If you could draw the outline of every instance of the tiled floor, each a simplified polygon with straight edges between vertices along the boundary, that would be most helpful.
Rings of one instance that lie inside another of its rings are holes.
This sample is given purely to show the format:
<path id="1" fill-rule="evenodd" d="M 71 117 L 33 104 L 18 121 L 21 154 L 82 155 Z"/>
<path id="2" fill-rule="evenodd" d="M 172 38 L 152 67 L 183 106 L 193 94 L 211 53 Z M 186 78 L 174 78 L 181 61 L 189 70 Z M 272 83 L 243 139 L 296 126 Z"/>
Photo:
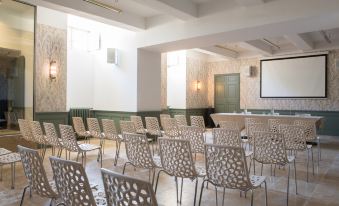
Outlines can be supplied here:
<path id="1" fill-rule="evenodd" d="M 310 166 L 310 180 L 306 183 L 306 155 L 299 153 L 297 159 L 298 195 L 295 194 L 294 176 L 292 174 L 290 185 L 290 198 L 289 205 L 307 206 L 326 205 L 339 206 L 339 137 L 322 136 L 322 159 L 320 163 L 320 168 L 316 167 L 315 176 L 312 175 L 312 171 Z M 13 206 L 19 205 L 22 189 L 27 183 L 20 163 L 15 169 L 17 170 L 15 189 L 10 190 L 10 167 L 5 165 L 3 173 L 4 179 L 0 184 L 0 206 Z M 284 169 L 276 169 L 276 176 L 270 176 L 270 166 L 265 166 L 263 174 L 268 176 L 268 201 L 270 206 L 286 206 L 287 167 Z M 158 204 L 164 206 L 170 206 L 177 205 L 176 200 L 176 193 L 174 179 L 163 174 L 160 179 L 157 195 Z M 126 159 L 125 151 L 123 145 L 121 150 L 122 158 L 119 160 L 117 168 L 113 166 L 114 143 L 106 141 L 106 143 L 103 166 L 108 169 L 121 172 L 123 164 Z M 85 168 L 91 183 L 98 184 L 102 188 L 101 176 L 100 174 L 99 165 L 96 161 L 97 152 L 92 152 L 87 155 L 88 160 Z M 225 205 L 234 205 L 239 206 L 246 205 L 250 205 L 250 192 L 247 198 L 241 197 L 239 191 L 233 190 L 226 190 L 225 201 Z M 194 183 L 190 180 L 184 180 L 183 195 L 182 205 L 193 205 L 194 191 Z M 208 190 L 204 190 L 202 205 L 216 205 L 214 187 L 210 186 Z M 36 195 L 31 199 L 26 194 L 24 205 L 49 205 L 49 200 L 41 198 Z M 130 166 L 127 170 L 127 174 L 133 176 L 146 180 L 148 179 L 148 171 L 138 169 L 135 171 Z M 264 188 L 259 188 L 254 193 L 254 205 L 264 205 Z M 52 177 L 51 170 L 48 158 L 45 158 L 44 164 L 50 179 Z M 218 192 L 219 205 L 221 205 L 222 197 L 222 189 L 219 187 Z M 202 163 L 203 157 L 198 155 L 198 162 Z M 199 178 L 198 197 L 200 193 L 200 186 L 201 180 Z M 260 171 L 260 165 L 256 164 L 257 171 Z M 72 154 L 72 159 L 76 158 L 76 154 Z M 315 148 L 314 155 L 316 157 L 317 151 Z M 95 140 L 90 143 L 99 143 Z M 52 152 L 49 150 L 47 156 Z"/>

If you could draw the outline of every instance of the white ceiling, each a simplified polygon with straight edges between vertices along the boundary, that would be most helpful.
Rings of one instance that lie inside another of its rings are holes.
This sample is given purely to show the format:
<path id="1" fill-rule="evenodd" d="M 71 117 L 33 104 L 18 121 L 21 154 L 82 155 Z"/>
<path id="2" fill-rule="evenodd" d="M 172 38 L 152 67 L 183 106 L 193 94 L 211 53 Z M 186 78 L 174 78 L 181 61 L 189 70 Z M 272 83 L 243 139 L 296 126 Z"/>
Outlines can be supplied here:
<path id="1" fill-rule="evenodd" d="M 51 8 L 93 19 L 104 19 L 106 23 L 136 31 L 138 47 L 159 52 L 164 52 L 176 50 L 198 48 L 202 50 L 229 58 L 239 58 L 257 55 L 267 56 L 334 49 L 339 49 L 339 0 L 206 0 L 117 0 L 96 0 L 121 8 L 123 12 L 118 14 L 87 3 L 82 0 L 67 1 L 63 0 L 24 0 L 26 2 Z"/>

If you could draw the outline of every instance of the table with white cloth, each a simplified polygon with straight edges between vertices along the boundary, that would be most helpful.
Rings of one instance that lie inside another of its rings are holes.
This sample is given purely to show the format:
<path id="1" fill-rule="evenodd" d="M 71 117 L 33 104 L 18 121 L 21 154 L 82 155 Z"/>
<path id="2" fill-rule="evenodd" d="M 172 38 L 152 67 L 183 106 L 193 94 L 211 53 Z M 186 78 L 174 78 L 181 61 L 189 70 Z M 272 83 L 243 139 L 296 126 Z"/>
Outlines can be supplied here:
<path id="1" fill-rule="evenodd" d="M 309 116 L 285 115 L 259 114 L 255 114 L 235 113 L 215 113 L 210 115 L 213 121 L 216 126 L 218 125 L 220 121 L 237 121 L 241 130 L 245 129 L 245 119 L 248 118 L 258 118 L 268 122 L 269 119 L 288 119 L 292 122 L 296 120 L 309 120 L 314 121 L 318 129 L 323 122 L 322 123 L 323 117 L 321 116 Z"/>

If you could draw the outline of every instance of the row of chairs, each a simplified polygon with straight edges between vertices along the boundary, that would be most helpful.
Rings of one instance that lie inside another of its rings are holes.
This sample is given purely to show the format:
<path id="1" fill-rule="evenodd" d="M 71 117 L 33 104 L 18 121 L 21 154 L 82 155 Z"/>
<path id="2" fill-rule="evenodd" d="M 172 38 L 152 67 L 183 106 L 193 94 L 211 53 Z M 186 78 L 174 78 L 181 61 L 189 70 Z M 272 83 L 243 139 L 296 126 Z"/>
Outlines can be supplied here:
<path id="1" fill-rule="evenodd" d="M 86 154 L 91 151 L 98 150 L 98 162 L 100 159 L 100 163 L 102 166 L 102 152 L 101 145 L 97 145 L 82 143 L 84 144 L 78 142 L 74 132 L 72 126 L 66 125 L 59 125 L 59 129 L 61 137 L 60 139 L 53 123 L 43 123 L 45 134 L 44 133 L 40 123 L 41 122 L 19 119 L 19 125 L 22 136 L 25 140 L 36 143 L 41 145 L 42 149 L 40 153 L 43 160 L 46 153 L 47 146 L 52 146 L 52 155 L 56 154 L 55 153 L 56 149 L 58 149 L 57 156 L 60 157 L 63 150 L 65 150 L 66 158 L 67 160 L 67 153 L 70 159 L 71 152 L 77 153 L 77 161 L 80 154 L 82 162 L 84 165 L 86 162 Z"/>
<path id="2" fill-rule="evenodd" d="M 98 205 L 149 205 L 156 206 L 157 202 L 151 185 L 147 182 L 130 177 L 102 168 L 101 173 L 105 191 L 105 197 L 94 196 L 92 190 L 97 190 L 97 186 L 92 186 L 89 182 L 84 168 L 80 163 L 55 157 L 49 157 L 51 164 L 53 173 L 54 181 L 49 181 L 46 174 L 43 164 L 43 160 L 36 150 L 29 149 L 22 146 L 18 146 L 18 150 L 20 154 L 25 174 L 29 184 L 23 190 L 20 206 L 23 204 L 26 191 L 29 187 L 31 194 L 33 192 L 43 197 L 52 199 L 50 204 L 69 206 L 67 205 L 75 205 L 79 206 L 84 205 L 89 205 L 93 206 Z M 56 191 L 52 186 L 55 181 Z M 57 203 L 57 199 L 61 199 L 61 202 Z"/>

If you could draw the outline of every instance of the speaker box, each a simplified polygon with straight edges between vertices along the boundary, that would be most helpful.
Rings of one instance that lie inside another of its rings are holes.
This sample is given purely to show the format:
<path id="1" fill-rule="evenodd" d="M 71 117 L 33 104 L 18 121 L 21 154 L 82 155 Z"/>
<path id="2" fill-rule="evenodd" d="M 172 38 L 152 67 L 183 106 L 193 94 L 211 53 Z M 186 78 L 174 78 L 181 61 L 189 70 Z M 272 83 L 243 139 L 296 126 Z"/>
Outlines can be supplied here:
<path id="1" fill-rule="evenodd" d="M 246 66 L 243 68 L 245 75 L 245 76 L 252 77 L 250 76 L 254 76 L 254 67 L 252 66 Z"/>
<path id="2" fill-rule="evenodd" d="M 118 64 L 118 60 L 117 49 L 113 48 L 107 48 L 107 63 L 112 64 Z"/>

